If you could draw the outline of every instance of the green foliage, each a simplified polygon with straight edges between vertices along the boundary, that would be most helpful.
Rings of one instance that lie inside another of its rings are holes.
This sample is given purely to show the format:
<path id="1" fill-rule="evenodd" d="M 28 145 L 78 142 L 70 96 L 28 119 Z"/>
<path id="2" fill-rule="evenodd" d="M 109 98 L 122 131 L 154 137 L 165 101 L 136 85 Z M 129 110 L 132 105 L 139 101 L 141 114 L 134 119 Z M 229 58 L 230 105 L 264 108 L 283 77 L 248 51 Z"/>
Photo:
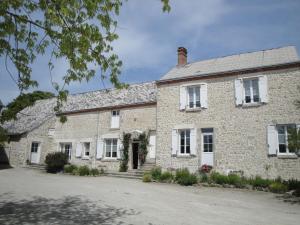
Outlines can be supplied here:
<path id="1" fill-rule="evenodd" d="M 38 100 L 46 99 L 54 97 L 54 94 L 49 92 L 38 91 L 34 91 L 34 92 L 20 95 L 10 103 L 7 106 L 1 113 L 0 122 L 2 123 L 16 118 L 17 113 L 29 106 L 31 106 Z"/>
<path id="2" fill-rule="evenodd" d="M 64 83 L 61 87 L 56 83 L 52 82 L 53 86 L 57 92 L 58 100 L 56 111 L 60 113 L 60 106 L 65 94 L 64 87 L 74 81 L 88 81 L 95 76 L 96 71 L 88 65 L 94 65 L 101 70 L 101 79 L 105 79 L 109 78 L 110 82 L 117 88 L 126 87 L 119 80 L 120 71 L 122 63 L 114 52 L 111 43 L 116 40 L 118 36 L 115 31 L 117 27 L 117 18 L 124 0 L 95 0 L 91 1 L 65 0 L 39 0 L 35 1 L 29 0 L 2 0 L 0 6 L 0 57 L 4 57 L 6 67 L 10 63 L 17 69 L 17 76 L 14 76 L 6 69 L 18 87 L 22 92 L 38 85 L 37 81 L 33 80 L 31 75 L 32 71 L 31 66 L 38 55 L 42 55 L 49 49 L 51 53 L 51 58 L 48 64 L 50 74 L 54 67 L 53 58 L 60 59 L 64 59 L 68 64 L 68 69 L 63 78 Z M 169 0 L 161 0 L 164 12 L 170 12 Z"/>
<path id="3" fill-rule="evenodd" d="M 249 182 L 252 186 L 253 184 L 253 187 L 259 187 L 266 188 L 270 185 L 272 181 L 271 181 L 268 179 L 264 179 L 259 176 L 257 176 L 253 179 L 250 179 Z"/>
<path id="4" fill-rule="evenodd" d="M 0 126 L 0 147 L 4 147 L 6 142 L 9 142 L 9 138 L 8 134 L 6 130 Z"/>
<path id="5" fill-rule="evenodd" d="M 214 183 L 222 185 L 223 184 L 228 184 L 229 182 L 228 176 L 224 175 L 221 174 L 217 172 L 213 172 L 211 175 L 210 179 L 211 179 Z"/>
<path id="6" fill-rule="evenodd" d="M 159 181 L 162 173 L 161 167 L 155 167 L 151 169 L 151 172 L 150 172 L 153 179 L 154 180 Z"/>
<path id="7" fill-rule="evenodd" d="M 288 129 L 289 134 L 288 137 L 288 147 L 290 152 L 295 152 L 296 154 L 299 150 L 300 152 L 300 129 L 293 128 L 289 128 L 291 129 Z"/>
<path id="8" fill-rule="evenodd" d="M 142 177 L 143 182 L 151 182 L 152 181 L 152 177 L 150 173 L 144 173 L 143 178 Z"/>
<path id="9" fill-rule="evenodd" d="M 131 134 L 129 133 L 123 133 L 123 137 L 122 141 L 123 147 L 122 152 L 123 152 L 121 160 L 120 165 L 119 171 L 122 172 L 126 172 L 128 169 L 129 153 L 130 142 L 131 138 Z"/>
<path id="10" fill-rule="evenodd" d="M 56 173 L 62 171 L 64 168 L 64 164 L 65 166 L 68 162 L 68 157 L 65 153 L 59 152 L 55 152 L 53 153 L 49 153 L 46 157 L 45 162 L 46 164 L 46 168 L 47 172 L 52 173 Z"/>
<path id="11" fill-rule="evenodd" d="M 278 193 L 285 193 L 288 189 L 288 188 L 285 184 L 278 182 L 273 182 L 269 185 L 269 189 L 271 192 Z"/>
<path id="12" fill-rule="evenodd" d="M 147 147 L 149 143 L 149 131 L 148 133 L 144 132 L 138 136 L 140 137 L 138 138 L 140 142 L 139 147 L 139 157 L 141 164 L 145 164 L 144 163 L 146 159 L 146 157 L 148 153 Z"/>
<path id="13" fill-rule="evenodd" d="M 235 174 L 229 174 L 228 177 L 228 184 L 233 185 L 236 187 L 243 187 L 245 183 L 245 182 L 239 175 Z"/>
<path id="14" fill-rule="evenodd" d="M 99 176 L 100 174 L 100 172 L 97 168 L 93 168 L 91 169 L 89 174 L 92 176 Z"/>
<path id="15" fill-rule="evenodd" d="M 78 175 L 81 176 L 88 176 L 90 173 L 90 168 L 89 170 L 88 166 L 84 165 L 85 166 L 80 166 L 78 169 Z"/>
<path id="16" fill-rule="evenodd" d="M 77 167 L 76 165 L 68 164 L 64 166 L 64 171 L 65 173 L 69 173 L 72 174 L 75 169 L 76 171 Z"/>
<path id="17" fill-rule="evenodd" d="M 300 191 L 300 181 L 295 179 L 290 179 L 288 180 L 283 182 L 284 184 L 288 186 L 288 190 L 294 190 L 299 189 Z"/>
<path id="18" fill-rule="evenodd" d="M 199 181 L 202 183 L 206 183 L 209 182 L 209 175 L 208 177 L 207 173 L 200 173 L 200 177 Z"/>
<path id="19" fill-rule="evenodd" d="M 182 169 L 180 169 L 176 170 L 175 180 L 181 185 L 187 186 L 195 184 L 198 182 L 197 177 L 195 174 L 190 174 L 189 170 L 186 168 Z"/>
<path id="20" fill-rule="evenodd" d="M 172 182 L 172 181 L 174 178 L 173 174 L 171 172 L 167 171 L 163 172 L 160 176 L 160 181 L 163 182 Z"/>

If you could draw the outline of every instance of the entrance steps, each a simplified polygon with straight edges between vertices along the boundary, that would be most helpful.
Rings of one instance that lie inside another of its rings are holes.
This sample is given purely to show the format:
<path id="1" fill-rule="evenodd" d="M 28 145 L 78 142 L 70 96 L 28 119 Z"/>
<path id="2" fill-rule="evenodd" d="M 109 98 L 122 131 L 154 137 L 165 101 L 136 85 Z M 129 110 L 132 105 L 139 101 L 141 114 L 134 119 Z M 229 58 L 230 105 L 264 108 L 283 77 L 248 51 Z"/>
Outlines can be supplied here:
<path id="1" fill-rule="evenodd" d="M 23 166 L 23 168 L 32 169 L 43 171 L 46 171 L 46 165 L 42 164 L 30 164 Z"/>

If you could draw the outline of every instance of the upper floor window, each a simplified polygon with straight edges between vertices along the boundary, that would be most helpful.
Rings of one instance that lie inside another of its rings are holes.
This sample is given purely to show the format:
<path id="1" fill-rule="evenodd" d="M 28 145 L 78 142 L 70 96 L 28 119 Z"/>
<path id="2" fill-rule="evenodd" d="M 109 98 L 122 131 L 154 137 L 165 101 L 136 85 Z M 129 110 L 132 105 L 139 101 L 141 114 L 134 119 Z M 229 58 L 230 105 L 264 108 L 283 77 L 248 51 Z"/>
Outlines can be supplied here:
<path id="1" fill-rule="evenodd" d="M 112 139 L 105 139 L 105 157 L 108 158 L 117 158 L 118 143 L 118 139 L 114 139 L 116 138 Z"/>
<path id="2" fill-rule="evenodd" d="M 200 86 L 192 86 L 187 88 L 188 90 L 188 108 L 200 108 Z"/>
<path id="3" fill-rule="evenodd" d="M 237 106 L 242 105 L 252 105 L 252 104 L 256 105 L 259 103 L 267 103 L 268 101 L 267 77 L 265 76 L 258 76 L 260 77 L 246 78 L 240 78 L 235 80 L 235 96 L 236 104 Z"/>
<path id="4" fill-rule="evenodd" d="M 179 106 L 180 110 L 199 109 L 208 107 L 207 100 L 207 84 L 203 83 L 199 84 L 185 85 L 180 86 L 180 102 Z"/>
<path id="5" fill-rule="evenodd" d="M 89 157 L 90 155 L 90 142 L 84 142 L 83 145 L 83 156 L 85 157 Z"/>
<path id="6" fill-rule="evenodd" d="M 120 124 L 120 111 L 118 110 L 114 110 L 112 111 L 111 112 L 111 128 L 119 128 Z"/>

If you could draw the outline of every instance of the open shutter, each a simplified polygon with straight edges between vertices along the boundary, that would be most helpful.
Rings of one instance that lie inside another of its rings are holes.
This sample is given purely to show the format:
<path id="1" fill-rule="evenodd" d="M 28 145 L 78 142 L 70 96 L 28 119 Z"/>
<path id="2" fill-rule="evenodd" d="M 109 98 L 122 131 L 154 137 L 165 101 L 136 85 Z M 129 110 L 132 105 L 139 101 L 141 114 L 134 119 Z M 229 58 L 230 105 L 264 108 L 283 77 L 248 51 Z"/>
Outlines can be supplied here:
<path id="1" fill-rule="evenodd" d="M 122 146 L 121 141 L 122 140 L 118 139 L 117 144 L 117 159 L 121 159 L 121 150 Z"/>
<path id="2" fill-rule="evenodd" d="M 259 77 L 259 89 L 260 101 L 264 103 L 267 103 L 268 101 L 268 93 L 267 80 L 267 76 L 263 76 Z"/>
<path id="3" fill-rule="evenodd" d="M 178 134 L 176 129 L 173 129 L 172 132 L 172 156 L 176 156 L 177 155 L 178 141 Z"/>
<path id="4" fill-rule="evenodd" d="M 268 155 L 277 155 L 279 145 L 278 140 L 278 135 L 276 127 L 276 125 L 269 125 L 267 129 L 268 149 Z"/>
<path id="5" fill-rule="evenodd" d="M 186 90 L 186 86 L 180 86 L 180 108 L 179 106 L 180 110 L 185 110 L 187 103 L 186 104 L 187 97 Z"/>
<path id="6" fill-rule="evenodd" d="M 101 159 L 103 156 L 103 147 L 104 147 L 103 143 L 103 139 L 101 139 L 97 141 L 97 145 L 96 156 L 97 159 Z"/>
<path id="7" fill-rule="evenodd" d="M 152 134 L 151 136 L 150 134 L 149 143 L 150 150 L 149 153 L 149 157 L 151 158 L 155 158 L 156 148 L 156 135 Z"/>
<path id="8" fill-rule="evenodd" d="M 191 149 L 190 154 L 194 156 L 196 156 L 197 152 L 197 136 L 196 127 L 195 129 L 191 129 L 190 134 L 190 141 L 191 147 L 190 145 Z"/>
<path id="9" fill-rule="evenodd" d="M 78 142 L 76 148 L 76 157 L 81 157 L 82 155 L 82 143 Z"/>
<path id="10" fill-rule="evenodd" d="M 235 97 L 236 105 L 238 106 L 243 104 L 243 83 L 242 79 L 236 79 L 235 82 Z"/>
<path id="11" fill-rule="evenodd" d="M 200 89 L 200 100 L 201 104 L 200 102 L 202 108 L 208 108 L 208 104 L 207 93 L 207 84 L 201 84 Z"/>

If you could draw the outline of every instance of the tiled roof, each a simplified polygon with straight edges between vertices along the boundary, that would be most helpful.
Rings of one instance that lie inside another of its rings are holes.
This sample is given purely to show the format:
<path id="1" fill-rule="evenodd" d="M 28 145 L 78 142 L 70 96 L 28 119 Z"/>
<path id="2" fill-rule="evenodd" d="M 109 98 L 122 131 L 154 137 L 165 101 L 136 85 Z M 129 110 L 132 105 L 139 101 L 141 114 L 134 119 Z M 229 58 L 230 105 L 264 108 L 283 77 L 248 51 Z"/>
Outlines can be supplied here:
<path id="1" fill-rule="evenodd" d="M 149 83 L 134 84 L 130 85 L 127 89 L 110 89 L 88 92 L 79 94 L 69 95 L 67 101 L 64 105 L 62 109 L 63 112 L 68 112 L 99 108 L 108 107 L 113 107 L 121 105 L 129 105 L 146 103 L 151 102 L 156 102 L 156 86 L 154 82 L 147 82 Z M 53 109 L 56 103 L 56 98 L 50 99 L 37 101 L 33 106 L 23 109 L 17 116 L 17 120 L 13 120 L 5 123 L 3 128 L 6 128 L 10 134 L 21 134 L 32 130 L 38 127 L 46 121 L 56 115 Z"/>
<path id="2" fill-rule="evenodd" d="M 194 76 L 204 76 L 215 73 L 222 72 L 244 69 L 260 67 L 286 63 L 298 61 L 299 60 L 295 46 L 288 46 L 274 49 L 265 50 L 228 56 L 206 60 L 190 63 L 184 66 L 180 67 L 177 66 L 171 69 L 168 73 L 163 76 L 160 80 L 166 80 L 177 79 Z"/>

